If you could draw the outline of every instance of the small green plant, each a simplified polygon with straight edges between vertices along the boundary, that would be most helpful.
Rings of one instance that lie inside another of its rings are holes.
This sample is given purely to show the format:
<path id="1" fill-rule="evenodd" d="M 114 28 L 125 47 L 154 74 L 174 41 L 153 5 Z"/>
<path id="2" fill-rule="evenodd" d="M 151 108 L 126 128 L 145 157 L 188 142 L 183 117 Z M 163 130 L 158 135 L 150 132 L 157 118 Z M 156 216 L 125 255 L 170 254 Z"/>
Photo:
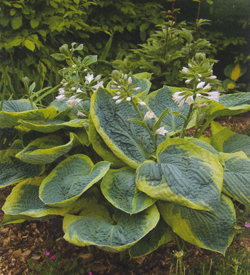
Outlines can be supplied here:
<path id="1" fill-rule="evenodd" d="M 138 45 L 140 48 L 131 50 L 133 53 L 126 56 L 124 60 L 117 60 L 112 63 L 114 67 L 115 67 L 126 72 L 145 71 L 152 73 L 155 80 L 154 82 L 158 85 L 180 86 L 182 83 L 179 72 L 184 65 L 199 52 L 203 52 L 207 54 L 211 54 L 213 50 L 209 41 L 203 38 L 198 38 L 196 32 L 203 25 L 208 24 L 208 20 L 198 19 L 196 25 L 183 22 L 177 24 L 172 19 L 174 15 L 170 12 L 168 21 L 161 25 L 157 25 L 158 30 L 151 34 L 146 43 Z"/>
<path id="2" fill-rule="evenodd" d="M 204 261 L 200 261 L 198 265 L 187 267 L 188 273 L 186 274 L 194 275 L 198 274 L 205 275 L 212 275 L 216 274 L 221 275 L 250 275 L 250 265 L 249 260 L 250 252 L 245 249 L 236 249 L 231 245 L 224 256 L 214 253 L 209 256 L 209 262 Z"/>
<path id="3" fill-rule="evenodd" d="M 36 263 L 31 260 L 28 260 L 28 262 L 29 266 L 32 271 L 33 272 L 29 272 L 29 275 L 37 275 L 35 274 L 44 275 L 52 275 L 56 274 L 65 275 L 71 274 L 78 275 L 92 275 L 92 272 L 90 272 L 90 268 L 85 268 L 87 262 L 83 260 L 76 259 L 71 261 L 70 263 L 64 264 L 62 262 L 60 253 L 57 253 L 51 257 L 50 252 L 47 251 L 42 254 L 42 256 L 44 260 L 42 263 Z"/>

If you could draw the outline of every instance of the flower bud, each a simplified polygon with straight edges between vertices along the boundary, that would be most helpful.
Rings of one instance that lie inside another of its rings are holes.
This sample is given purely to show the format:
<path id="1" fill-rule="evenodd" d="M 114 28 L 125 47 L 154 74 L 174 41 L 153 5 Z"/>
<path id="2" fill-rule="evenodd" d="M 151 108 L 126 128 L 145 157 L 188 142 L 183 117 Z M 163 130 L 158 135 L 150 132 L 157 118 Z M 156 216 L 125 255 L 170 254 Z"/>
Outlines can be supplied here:
<path id="1" fill-rule="evenodd" d="M 112 79 L 116 81 L 119 81 L 121 76 L 120 72 L 117 70 L 113 70 L 111 74 Z"/>

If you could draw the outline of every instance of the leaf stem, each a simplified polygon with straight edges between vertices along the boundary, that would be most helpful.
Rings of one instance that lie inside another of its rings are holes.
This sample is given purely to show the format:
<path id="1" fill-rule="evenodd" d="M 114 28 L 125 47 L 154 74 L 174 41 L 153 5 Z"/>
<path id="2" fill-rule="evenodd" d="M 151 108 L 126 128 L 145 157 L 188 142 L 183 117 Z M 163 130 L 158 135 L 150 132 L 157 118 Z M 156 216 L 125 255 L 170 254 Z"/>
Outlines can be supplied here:
<path id="1" fill-rule="evenodd" d="M 185 136 L 185 131 L 188 125 L 188 124 L 190 121 L 193 110 L 194 103 L 193 105 L 193 102 L 190 106 L 188 116 L 187 114 L 187 118 L 184 124 L 180 134 L 180 138 L 184 138 Z"/>
<path id="2" fill-rule="evenodd" d="M 215 118 L 217 116 L 212 116 L 210 119 L 206 120 L 206 121 L 203 125 L 201 129 L 200 128 L 199 132 L 197 132 L 194 136 L 195 138 L 199 138 L 203 133 L 209 125 Z"/>
<path id="3" fill-rule="evenodd" d="M 156 143 L 156 139 L 155 136 L 150 129 L 148 125 L 144 120 L 144 118 L 136 103 L 134 102 L 133 97 L 131 101 L 132 103 L 132 104 L 136 110 L 140 117 L 142 121 L 145 128 L 146 128 L 150 135 L 152 140 L 153 141 L 155 146 L 155 151 L 157 147 Z"/>

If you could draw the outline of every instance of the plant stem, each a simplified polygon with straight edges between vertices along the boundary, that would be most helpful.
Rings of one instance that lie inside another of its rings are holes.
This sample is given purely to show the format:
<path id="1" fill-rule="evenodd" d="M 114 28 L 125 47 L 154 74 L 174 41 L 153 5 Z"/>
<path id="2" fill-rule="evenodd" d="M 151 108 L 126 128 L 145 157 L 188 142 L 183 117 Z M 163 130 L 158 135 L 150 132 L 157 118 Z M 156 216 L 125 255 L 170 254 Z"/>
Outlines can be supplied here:
<path id="1" fill-rule="evenodd" d="M 198 21 L 200 16 L 201 4 L 201 0 L 199 2 L 199 4 L 197 14 L 197 19 L 196 17 L 197 22 L 196 23 L 196 27 L 195 36 L 197 36 L 198 32 Z"/>
<path id="2" fill-rule="evenodd" d="M 157 147 L 156 143 L 156 139 L 155 136 L 150 129 L 146 122 L 145 123 L 144 120 L 144 118 L 139 109 L 137 105 L 134 101 L 132 97 L 131 103 L 132 101 L 132 104 L 136 110 L 140 117 L 142 121 L 143 123 L 144 122 L 144 126 L 146 128 L 150 135 L 152 140 L 153 141 L 155 146 L 155 151 Z"/>
<path id="3" fill-rule="evenodd" d="M 3 85 L 3 90 L 1 98 L 1 103 L 0 110 L 1 112 L 3 107 L 4 101 L 6 88 L 6 84 L 4 82 Z M 2 87 L 2 83 L 1 82 L 0 89 Z"/>
<path id="4" fill-rule="evenodd" d="M 191 104 L 189 110 L 189 114 L 188 112 L 187 118 L 184 124 L 180 134 L 180 138 L 184 138 L 185 134 L 185 129 L 186 131 L 187 126 L 190 121 L 193 110 L 193 108 L 194 104 Z"/>
<path id="5" fill-rule="evenodd" d="M 206 121 L 203 125 L 201 129 L 200 128 L 199 132 L 194 135 L 195 138 L 199 138 L 203 133 L 209 125 L 215 118 L 217 116 L 214 116 L 209 119 L 207 120 Z"/>

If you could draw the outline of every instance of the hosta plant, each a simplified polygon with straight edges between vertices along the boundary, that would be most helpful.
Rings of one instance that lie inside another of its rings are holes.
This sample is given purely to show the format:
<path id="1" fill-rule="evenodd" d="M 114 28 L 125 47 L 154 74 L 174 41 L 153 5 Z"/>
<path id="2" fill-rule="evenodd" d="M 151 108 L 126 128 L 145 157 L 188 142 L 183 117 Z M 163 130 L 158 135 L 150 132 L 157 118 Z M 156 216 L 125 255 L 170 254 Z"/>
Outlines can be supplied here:
<path id="1" fill-rule="evenodd" d="M 213 74 L 213 61 L 207 59 L 204 54 L 198 54 L 180 71 L 187 85 L 187 88 L 165 87 L 150 93 L 150 74 L 144 73 L 133 75 L 114 71 L 110 82 L 105 86 L 92 73 L 84 72 L 78 87 L 72 88 L 74 81 L 63 86 L 64 91 L 59 90 L 59 97 L 46 108 L 40 109 L 23 100 L 4 102 L 0 117 L 0 127 L 3 133 L 15 130 L 15 138 L 2 146 L 0 168 L 0 187 L 16 184 L 2 208 L 5 213 L 2 225 L 38 219 L 50 219 L 58 215 L 63 217 L 64 239 L 78 246 L 88 246 L 93 245 L 105 250 L 116 252 L 128 251 L 132 258 L 147 254 L 174 238 L 180 238 L 197 246 L 224 254 L 233 239 L 236 216 L 233 201 L 238 201 L 250 208 L 250 137 L 232 132 L 229 128 L 224 128 L 212 121 L 218 116 L 236 115 L 250 110 L 250 93 L 242 93 L 221 95 L 215 89 L 220 83 Z M 213 134 L 212 138 L 206 138 L 201 135 L 211 122 Z M 186 137 L 186 129 L 195 126 L 195 137 Z M 70 68 L 74 68 L 76 76 L 78 68 L 77 64 L 69 63 Z"/>

